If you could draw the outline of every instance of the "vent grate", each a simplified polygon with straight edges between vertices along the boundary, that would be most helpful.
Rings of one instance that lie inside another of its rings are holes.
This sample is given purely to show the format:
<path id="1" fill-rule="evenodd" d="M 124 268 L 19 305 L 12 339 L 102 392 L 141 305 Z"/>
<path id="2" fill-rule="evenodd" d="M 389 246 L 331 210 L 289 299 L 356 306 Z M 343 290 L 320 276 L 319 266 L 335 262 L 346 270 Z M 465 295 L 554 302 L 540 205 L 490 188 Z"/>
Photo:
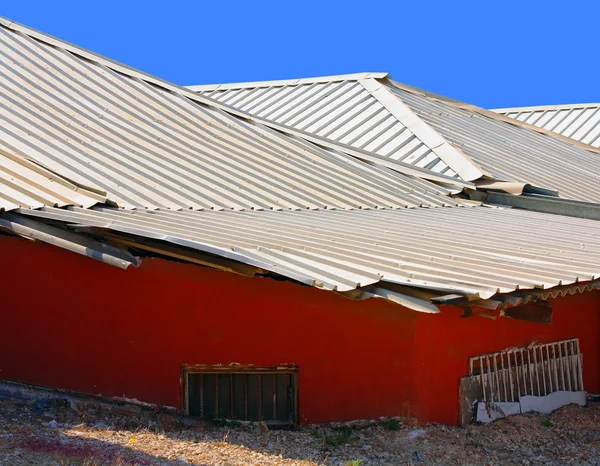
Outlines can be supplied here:
<path id="1" fill-rule="evenodd" d="M 218 419 L 224 419 L 250 421 L 264 421 L 270 424 L 295 424 L 297 419 L 296 404 L 296 388 L 297 372 L 286 368 L 285 370 L 246 370 L 242 371 L 226 370 L 213 371 L 209 370 L 189 370 L 185 371 L 187 411 L 189 415 L 207 420 Z"/>

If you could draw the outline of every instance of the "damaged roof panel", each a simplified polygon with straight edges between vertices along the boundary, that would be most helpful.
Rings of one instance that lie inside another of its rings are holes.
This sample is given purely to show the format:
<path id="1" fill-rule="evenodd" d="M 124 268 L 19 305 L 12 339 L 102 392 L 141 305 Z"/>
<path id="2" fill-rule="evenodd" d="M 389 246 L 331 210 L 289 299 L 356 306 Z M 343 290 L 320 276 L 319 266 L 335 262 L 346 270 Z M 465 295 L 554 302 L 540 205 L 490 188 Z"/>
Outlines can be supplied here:
<path id="1" fill-rule="evenodd" d="M 420 209 L 353 211 L 267 211 L 259 212 L 125 211 L 109 208 L 20 210 L 23 215 L 52 219 L 72 224 L 93 226 L 165 241 L 243 262 L 321 288 L 346 291 L 380 282 L 394 283 L 444 292 L 478 296 L 486 300 L 497 293 L 508 293 L 520 289 L 542 289 L 600 278 L 600 222 L 589 220 L 499 208 L 472 207 L 457 209 Z"/>
<path id="2" fill-rule="evenodd" d="M 43 168 L 17 155 L 8 147 L 0 141 L 0 211 L 4 210 L 9 211 L 20 207 L 31 208 L 38 208 L 44 206 L 62 207 L 68 205 L 89 207 L 97 203 L 104 203 L 107 199 L 102 195 L 78 186 Z"/>

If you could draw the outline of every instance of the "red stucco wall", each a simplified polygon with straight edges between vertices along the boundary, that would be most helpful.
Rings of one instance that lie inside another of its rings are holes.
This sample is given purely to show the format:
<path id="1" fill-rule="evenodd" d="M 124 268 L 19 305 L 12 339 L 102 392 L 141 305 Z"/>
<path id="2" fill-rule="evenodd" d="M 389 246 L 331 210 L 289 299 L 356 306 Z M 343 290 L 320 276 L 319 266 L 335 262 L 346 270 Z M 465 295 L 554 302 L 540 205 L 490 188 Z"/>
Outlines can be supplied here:
<path id="1" fill-rule="evenodd" d="M 459 310 L 450 308 L 438 315 L 422 315 L 379 300 L 355 302 L 329 292 L 266 278 L 252 278 L 159 259 L 146 259 L 139 268 L 124 271 L 48 245 L 0 236 L 3 280 L 2 323 L 0 330 L 0 378 L 100 395 L 136 398 L 146 402 L 181 407 L 180 369 L 182 364 L 227 364 L 235 362 L 265 366 L 287 363 L 299 365 L 299 397 L 301 422 L 309 423 L 400 415 L 416 415 L 421 421 L 456 423 L 458 416 L 458 379 L 466 374 L 468 357 L 514 345 L 580 336 L 586 367 L 586 382 L 590 390 L 598 392 L 598 299 L 595 293 L 557 300 L 552 327 L 499 318 L 496 322 L 479 317 L 461 319 Z"/>

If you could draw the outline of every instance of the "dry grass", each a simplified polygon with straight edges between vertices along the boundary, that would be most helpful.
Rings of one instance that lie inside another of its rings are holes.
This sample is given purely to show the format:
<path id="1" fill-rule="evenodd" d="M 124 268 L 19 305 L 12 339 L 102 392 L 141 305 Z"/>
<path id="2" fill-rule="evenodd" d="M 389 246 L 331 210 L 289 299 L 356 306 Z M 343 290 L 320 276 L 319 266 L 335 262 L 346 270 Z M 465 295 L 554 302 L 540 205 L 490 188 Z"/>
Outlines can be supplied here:
<path id="1" fill-rule="evenodd" d="M 15 465 L 172 465 L 179 464 L 222 465 L 350 465 L 354 466 L 418 464 L 423 460 L 425 464 L 600 464 L 600 407 L 597 402 L 586 408 L 571 405 L 549 416 L 535 415 L 522 415 L 499 421 L 491 425 L 454 428 L 432 425 L 418 429 L 413 426 L 388 422 L 376 423 L 363 428 L 306 427 L 293 431 L 270 431 L 260 425 L 239 427 L 233 429 L 204 424 L 186 427 L 171 418 L 157 414 L 116 414 L 98 406 L 77 412 L 58 403 L 44 405 L 0 400 L 0 464 Z"/>

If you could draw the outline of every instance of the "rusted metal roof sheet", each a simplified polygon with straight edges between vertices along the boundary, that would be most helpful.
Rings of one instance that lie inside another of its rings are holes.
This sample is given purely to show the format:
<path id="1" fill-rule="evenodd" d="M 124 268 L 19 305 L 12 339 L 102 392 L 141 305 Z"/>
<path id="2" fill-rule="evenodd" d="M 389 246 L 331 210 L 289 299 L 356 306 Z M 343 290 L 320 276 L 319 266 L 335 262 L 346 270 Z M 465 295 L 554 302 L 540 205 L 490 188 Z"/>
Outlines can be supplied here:
<path id="1" fill-rule="evenodd" d="M 498 118 L 491 112 L 437 99 L 390 84 L 389 88 L 422 119 L 446 139 L 457 147 L 497 180 L 520 182 L 543 188 L 557 191 L 560 197 L 589 202 L 600 202 L 600 156 L 570 143 L 547 134 L 541 134 L 529 128 L 508 123 Z"/>
<path id="2" fill-rule="evenodd" d="M 99 202 L 101 203 L 106 201 L 105 197 L 101 194 L 90 191 L 78 186 L 43 168 L 28 160 L 16 155 L 0 141 L 0 211 L 4 210 L 9 211 L 20 207 L 37 208 L 44 206 L 54 206 L 59 207 L 70 205 L 89 207 Z"/>
<path id="3" fill-rule="evenodd" d="M 0 141 L 12 147 L 25 157 L 75 183 L 105 191 L 109 200 L 124 208 L 219 209 L 331 209 L 386 208 L 457 205 L 448 195 L 449 191 L 432 183 L 385 168 L 373 166 L 334 150 L 322 148 L 184 97 L 186 93 L 196 99 L 203 100 L 188 90 L 154 79 L 55 39 L 2 20 L 0 24 Z"/>
<path id="4" fill-rule="evenodd" d="M 600 222 L 576 218 L 500 208 L 472 207 L 468 208 L 343 211 L 264 211 L 260 212 L 128 211 L 107 208 L 19 210 L 21 214 L 81 225 L 93 226 L 168 242 L 246 263 L 320 288 L 346 291 L 380 282 L 397 284 L 449 293 L 465 294 L 487 299 L 497 294 L 526 289 L 540 290 L 600 278 Z"/>
<path id="5" fill-rule="evenodd" d="M 512 108 L 494 109 L 494 111 L 519 121 L 550 130 L 564 136 L 600 149 L 600 102 L 591 104 L 580 104 L 545 106 L 522 107 Z"/>

